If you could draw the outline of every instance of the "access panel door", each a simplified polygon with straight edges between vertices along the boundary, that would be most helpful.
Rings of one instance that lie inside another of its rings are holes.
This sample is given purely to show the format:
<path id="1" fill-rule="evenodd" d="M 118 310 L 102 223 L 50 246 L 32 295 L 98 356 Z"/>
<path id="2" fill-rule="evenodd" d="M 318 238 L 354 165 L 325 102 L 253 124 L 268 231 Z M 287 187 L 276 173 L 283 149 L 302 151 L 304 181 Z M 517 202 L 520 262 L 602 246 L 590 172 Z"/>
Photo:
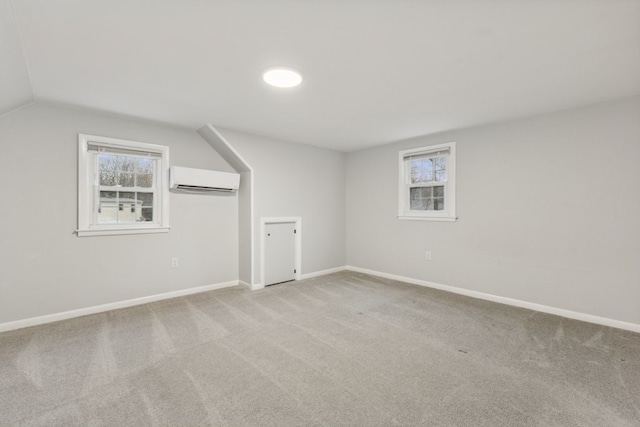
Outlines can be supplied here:
<path id="1" fill-rule="evenodd" d="M 265 223 L 264 248 L 265 248 L 264 259 L 264 272 L 265 286 L 278 283 L 295 280 L 295 223 Z"/>

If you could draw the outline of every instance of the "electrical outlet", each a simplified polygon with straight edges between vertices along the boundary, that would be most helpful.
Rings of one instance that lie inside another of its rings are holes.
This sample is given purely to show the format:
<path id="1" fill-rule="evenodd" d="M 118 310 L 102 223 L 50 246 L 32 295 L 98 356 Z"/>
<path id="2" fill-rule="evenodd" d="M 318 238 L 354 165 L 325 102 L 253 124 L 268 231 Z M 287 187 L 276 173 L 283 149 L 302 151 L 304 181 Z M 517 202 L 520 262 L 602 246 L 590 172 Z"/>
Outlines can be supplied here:
<path id="1" fill-rule="evenodd" d="M 178 258 L 172 258 L 171 261 L 171 267 L 173 268 L 177 268 L 178 266 Z"/>
<path id="2" fill-rule="evenodd" d="M 425 254 L 426 261 L 427 260 L 432 260 L 432 253 L 431 251 L 427 251 Z"/>

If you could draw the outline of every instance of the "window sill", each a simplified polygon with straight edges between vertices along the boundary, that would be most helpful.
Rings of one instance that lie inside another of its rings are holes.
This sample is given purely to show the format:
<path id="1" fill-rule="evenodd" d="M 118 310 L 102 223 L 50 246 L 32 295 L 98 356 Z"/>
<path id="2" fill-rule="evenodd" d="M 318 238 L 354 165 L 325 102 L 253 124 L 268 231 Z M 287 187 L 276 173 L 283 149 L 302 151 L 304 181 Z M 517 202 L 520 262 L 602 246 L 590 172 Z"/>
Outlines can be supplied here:
<path id="1" fill-rule="evenodd" d="M 448 222 L 456 222 L 458 218 L 456 217 L 440 217 L 422 216 L 414 215 L 416 216 L 404 215 L 398 215 L 398 219 L 401 220 L 416 220 L 425 221 Z"/>
<path id="2" fill-rule="evenodd" d="M 76 230 L 77 237 L 103 236 L 112 235 L 123 235 L 140 234 L 163 233 L 167 233 L 170 231 L 170 227 L 151 227 L 147 228 L 121 228 L 99 229 L 94 229 Z"/>

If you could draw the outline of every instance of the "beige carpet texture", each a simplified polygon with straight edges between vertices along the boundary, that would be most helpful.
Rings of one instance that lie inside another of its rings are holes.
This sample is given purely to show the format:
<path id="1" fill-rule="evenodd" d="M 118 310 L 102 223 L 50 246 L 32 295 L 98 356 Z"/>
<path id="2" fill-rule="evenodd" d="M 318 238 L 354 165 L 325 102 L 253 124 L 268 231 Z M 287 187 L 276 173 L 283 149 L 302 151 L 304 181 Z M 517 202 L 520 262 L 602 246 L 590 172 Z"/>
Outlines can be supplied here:
<path id="1" fill-rule="evenodd" d="M 276 285 L 257 292 L 238 287 L 197 294 L 0 334 L 0 426 L 501 426 L 640 426 L 640 334 L 576 321 L 353 272 L 342 272 L 306 280 Z"/>

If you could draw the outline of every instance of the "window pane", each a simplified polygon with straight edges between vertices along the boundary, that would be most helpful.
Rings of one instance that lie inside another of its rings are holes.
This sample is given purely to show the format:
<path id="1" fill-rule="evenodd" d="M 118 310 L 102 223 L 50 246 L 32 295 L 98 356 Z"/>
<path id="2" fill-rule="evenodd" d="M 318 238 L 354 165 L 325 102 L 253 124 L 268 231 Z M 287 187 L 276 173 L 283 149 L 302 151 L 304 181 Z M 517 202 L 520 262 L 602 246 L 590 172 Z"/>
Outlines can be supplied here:
<path id="1" fill-rule="evenodd" d="M 105 154 L 101 154 L 98 156 L 99 160 L 99 167 L 100 171 L 115 171 L 116 169 L 116 160 L 117 156 L 113 155 Z"/>
<path id="2" fill-rule="evenodd" d="M 137 195 L 137 199 L 142 202 L 143 207 L 152 207 L 153 205 L 153 193 L 144 193 L 138 192 Z"/>
<path id="3" fill-rule="evenodd" d="M 433 188 L 431 187 L 414 187 L 410 189 L 410 210 L 415 211 L 423 211 L 434 210 L 434 199 L 432 198 Z"/>
<path id="4" fill-rule="evenodd" d="M 414 188 L 410 188 L 410 200 L 421 200 L 430 197 L 431 188 L 429 187 L 412 187 Z"/>
<path id="5" fill-rule="evenodd" d="M 103 154 L 98 155 L 99 169 L 100 181 L 100 185 L 112 186 L 116 185 L 117 171 L 117 156 L 113 155 Z"/>
<path id="6" fill-rule="evenodd" d="M 410 210 L 415 211 L 421 211 L 426 210 L 426 206 L 427 204 L 425 200 L 419 199 L 417 200 L 412 200 L 410 203 Z"/>
<path id="7" fill-rule="evenodd" d="M 104 224 L 120 224 L 133 223 L 143 221 L 153 221 L 153 193 L 118 192 L 112 191 L 100 191 L 100 202 L 98 208 L 98 222 Z M 148 203 L 148 207 L 143 209 L 143 203 Z"/>
<path id="8" fill-rule="evenodd" d="M 439 171 L 437 172 L 436 173 L 436 181 L 441 182 L 445 182 L 447 179 L 446 171 Z"/>
<path id="9" fill-rule="evenodd" d="M 410 160 L 411 176 L 411 183 L 429 182 L 433 180 L 433 166 L 432 159 L 420 159 L 416 160 Z"/>
<path id="10" fill-rule="evenodd" d="M 152 187 L 153 179 L 153 175 L 151 174 L 140 174 L 136 175 L 136 186 L 140 187 L 144 187 L 147 188 Z"/>
<path id="11" fill-rule="evenodd" d="M 136 161 L 136 171 L 139 173 L 145 174 L 149 174 L 153 172 L 153 160 L 144 158 L 137 158 Z"/>
<path id="12" fill-rule="evenodd" d="M 428 211 L 433 210 L 433 199 L 426 199 L 424 202 L 424 209 L 422 210 L 426 210 Z"/>
<path id="13" fill-rule="evenodd" d="M 118 197 L 119 195 L 119 200 L 122 204 L 122 202 L 126 202 L 135 201 L 135 197 L 136 193 L 132 192 L 119 192 Z"/>
<path id="14" fill-rule="evenodd" d="M 146 222 L 152 222 L 153 220 L 153 208 L 150 208 L 142 207 L 141 212 L 141 216 L 139 220 L 139 221 Z"/>
<path id="15" fill-rule="evenodd" d="M 433 209 L 437 211 L 444 210 L 444 199 L 442 198 L 436 198 L 434 199 L 433 200 L 434 204 L 434 208 Z"/>
<path id="16" fill-rule="evenodd" d="M 432 188 L 430 187 L 416 187 L 411 190 L 414 190 L 415 196 L 417 198 L 424 199 L 428 198 L 432 196 Z"/>
<path id="17" fill-rule="evenodd" d="M 447 162 L 445 157 L 440 157 L 435 159 L 434 160 L 435 164 L 435 168 L 437 171 L 440 170 L 445 170 L 446 168 L 446 164 Z"/>
<path id="18" fill-rule="evenodd" d="M 112 191 L 100 191 L 100 199 L 98 209 L 98 222 L 104 224 L 113 223 L 117 223 L 118 210 L 117 193 Z"/>
<path id="19" fill-rule="evenodd" d="M 105 170 L 100 170 L 99 175 L 100 173 L 100 185 L 105 186 L 115 186 L 116 184 L 117 172 L 113 171 Z"/>
<path id="20" fill-rule="evenodd" d="M 439 211 L 444 210 L 444 186 L 436 186 L 434 187 L 414 187 L 409 189 L 409 198 L 410 210 L 415 211 Z"/>
<path id="21" fill-rule="evenodd" d="M 98 223 L 105 224 L 113 224 L 117 223 L 118 210 L 118 206 L 115 204 L 109 204 L 101 203 L 101 207 L 99 211 L 98 218 Z"/>
<path id="22" fill-rule="evenodd" d="M 120 173 L 118 177 L 118 185 L 122 186 L 123 187 L 133 187 L 135 182 L 134 179 L 134 174 L 130 173 Z"/>
<path id="23" fill-rule="evenodd" d="M 154 193 L 137 193 L 137 199 L 140 205 L 140 213 L 137 219 L 139 221 L 154 221 L 153 214 L 153 199 Z"/>
<path id="24" fill-rule="evenodd" d="M 137 193 L 133 191 L 100 191 L 100 204 L 98 210 L 98 222 L 104 224 L 130 224 L 145 221 L 153 221 L 153 193 Z M 100 185 L 107 185 L 133 188 L 135 186 L 149 188 L 153 187 L 153 178 L 154 160 L 129 156 L 119 156 L 106 154 L 100 156 Z"/>
<path id="25" fill-rule="evenodd" d="M 417 187 L 419 188 L 410 188 L 410 209 L 413 210 L 420 210 L 421 203 L 422 199 L 421 194 L 421 188 Z"/>
<path id="26" fill-rule="evenodd" d="M 136 199 L 136 194 L 133 192 L 119 192 L 118 196 L 118 200 L 121 208 L 118 215 L 118 223 L 133 223 L 137 221 L 137 213 L 139 213 L 139 208 L 136 208 L 139 204 Z"/>
<path id="27" fill-rule="evenodd" d="M 137 157 L 122 156 L 118 156 L 117 159 L 117 169 L 120 171 L 129 172 L 133 172 L 135 171 L 136 161 Z"/>
<path id="28" fill-rule="evenodd" d="M 115 191 L 100 191 L 100 197 L 101 201 L 104 199 L 113 199 L 114 203 L 117 196 L 117 192 Z"/>

